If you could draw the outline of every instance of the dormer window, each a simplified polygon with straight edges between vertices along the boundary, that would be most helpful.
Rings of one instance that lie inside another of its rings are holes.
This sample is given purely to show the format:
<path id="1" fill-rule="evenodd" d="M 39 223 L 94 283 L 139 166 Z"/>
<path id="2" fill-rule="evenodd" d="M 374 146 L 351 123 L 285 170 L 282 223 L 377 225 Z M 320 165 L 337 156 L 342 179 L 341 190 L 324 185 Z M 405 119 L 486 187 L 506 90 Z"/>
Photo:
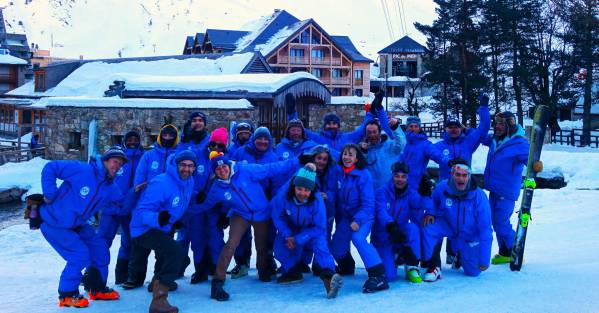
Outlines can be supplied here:
<path id="1" fill-rule="evenodd" d="M 35 82 L 34 91 L 37 92 L 41 92 L 46 91 L 45 80 L 45 72 L 41 71 L 35 73 Z"/>

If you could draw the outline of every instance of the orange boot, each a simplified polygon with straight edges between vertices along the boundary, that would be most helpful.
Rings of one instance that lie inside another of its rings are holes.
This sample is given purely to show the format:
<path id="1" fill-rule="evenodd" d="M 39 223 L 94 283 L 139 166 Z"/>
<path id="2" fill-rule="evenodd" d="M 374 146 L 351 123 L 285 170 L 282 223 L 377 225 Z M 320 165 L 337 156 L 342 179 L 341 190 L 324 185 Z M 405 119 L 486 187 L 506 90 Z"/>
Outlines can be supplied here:
<path id="1" fill-rule="evenodd" d="M 81 295 L 75 295 L 77 296 L 67 297 L 59 297 L 59 307 L 72 307 L 83 308 L 88 307 L 89 303 L 89 302 L 86 298 Z"/>
<path id="2" fill-rule="evenodd" d="M 119 299 L 120 296 L 118 292 L 106 286 L 103 290 L 99 291 L 89 291 L 88 293 L 91 300 L 115 300 Z"/>

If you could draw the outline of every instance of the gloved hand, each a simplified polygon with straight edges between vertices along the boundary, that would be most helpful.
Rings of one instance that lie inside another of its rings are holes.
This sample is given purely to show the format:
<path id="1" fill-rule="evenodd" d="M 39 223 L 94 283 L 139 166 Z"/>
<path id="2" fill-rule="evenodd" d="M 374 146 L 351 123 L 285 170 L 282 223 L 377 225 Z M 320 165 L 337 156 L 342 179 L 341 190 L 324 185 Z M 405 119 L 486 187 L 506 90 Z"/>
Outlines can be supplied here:
<path id="1" fill-rule="evenodd" d="M 195 200 L 197 204 L 200 204 L 204 202 L 206 198 L 206 194 L 205 191 L 201 190 L 201 192 L 200 190 L 196 196 Z"/>
<path id="2" fill-rule="evenodd" d="M 485 93 L 481 93 L 478 98 L 479 102 L 479 105 L 484 107 L 488 107 L 489 101 L 489 97 Z"/>
<path id="3" fill-rule="evenodd" d="M 26 197 L 26 206 L 24 214 L 24 218 L 29 220 L 29 225 L 31 230 L 35 230 L 40 228 L 42 221 L 41 216 L 39 210 L 40 205 L 45 202 L 43 194 L 33 194 Z"/>
<path id="4" fill-rule="evenodd" d="M 162 227 L 168 224 L 170 219 L 171 215 L 168 211 L 161 211 L 158 216 L 158 224 Z"/>
<path id="5" fill-rule="evenodd" d="M 418 189 L 418 193 L 422 196 L 429 197 L 432 195 L 433 184 L 426 174 L 424 175 L 423 175 L 420 181 Z"/>
<path id="6" fill-rule="evenodd" d="M 369 113 L 371 109 L 371 103 L 367 103 L 369 102 L 365 103 L 364 108 L 365 113 Z"/>
<path id="7" fill-rule="evenodd" d="M 536 173 L 544 171 L 543 170 L 543 162 L 539 160 L 533 163 L 533 169 Z"/>
<path id="8" fill-rule="evenodd" d="M 385 227 L 386 230 L 389 234 L 392 242 L 396 244 L 403 243 L 406 239 L 406 237 L 404 233 L 400 230 L 399 225 L 395 222 L 389 222 Z"/>
<path id="9" fill-rule="evenodd" d="M 223 213 L 219 215 L 219 216 L 216 224 L 217 228 L 225 230 L 230 224 L 230 220 L 226 213 Z"/>
<path id="10" fill-rule="evenodd" d="M 384 109 L 382 103 L 384 96 L 384 92 L 382 91 L 380 91 L 375 94 L 375 98 L 372 103 L 371 108 L 371 109 L 373 112 L 374 113 L 378 111 L 383 111 Z"/>

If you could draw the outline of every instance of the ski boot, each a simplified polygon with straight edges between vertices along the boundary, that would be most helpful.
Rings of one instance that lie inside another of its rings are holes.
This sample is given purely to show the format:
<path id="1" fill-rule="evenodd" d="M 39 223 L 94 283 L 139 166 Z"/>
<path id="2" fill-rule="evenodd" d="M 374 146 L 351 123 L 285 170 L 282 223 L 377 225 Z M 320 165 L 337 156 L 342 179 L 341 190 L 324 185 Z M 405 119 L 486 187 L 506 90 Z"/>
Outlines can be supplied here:
<path id="1" fill-rule="evenodd" d="M 404 270 L 405 268 L 405 273 L 406 279 L 412 283 L 421 283 L 422 281 L 419 270 L 417 266 L 411 266 L 405 265 Z"/>
<path id="2" fill-rule="evenodd" d="M 83 296 L 78 294 L 71 296 L 59 297 L 59 307 L 69 307 L 84 308 L 89 306 L 89 301 Z"/>
<path id="3" fill-rule="evenodd" d="M 116 300 L 120 298 L 120 296 L 118 292 L 108 287 L 106 287 L 101 290 L 97 291 L 89 291 L 88 294 L 91 300 Z"/>
<path id="4" fill-rule="evenodd" d="M 368 269 L 367 270 L 369 277 L 363 286 L 363 293 L 372 293 L 384 290 L 389 289 L 388 283 L 384 274 L 385 270 L 383 264 L 380 264 Z"/>

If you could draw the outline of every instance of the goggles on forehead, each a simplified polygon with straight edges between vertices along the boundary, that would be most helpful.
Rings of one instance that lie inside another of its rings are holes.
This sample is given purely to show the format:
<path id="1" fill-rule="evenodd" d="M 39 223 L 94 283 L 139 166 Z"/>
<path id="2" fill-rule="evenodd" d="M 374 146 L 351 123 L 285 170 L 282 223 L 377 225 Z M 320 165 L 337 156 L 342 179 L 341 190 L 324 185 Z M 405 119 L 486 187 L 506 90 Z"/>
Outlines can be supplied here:
<path id="1" fill-rule="evenodd" d="M 511 125 L 515 124 L 515 121 L 513 117 L 507 117 L 507 118 L 501 113 L 497 113 L 494 120 L 495 124 L 498 124 Z"/>
<path id="2" fill-rule="evenodd" d="M 470 175 L 471 171 L 471 168 L 467 165 L 463 164 L 456 164 L 452 167 L 452 171 L 453 171 L 457 168 L 467 171 Z"/>

